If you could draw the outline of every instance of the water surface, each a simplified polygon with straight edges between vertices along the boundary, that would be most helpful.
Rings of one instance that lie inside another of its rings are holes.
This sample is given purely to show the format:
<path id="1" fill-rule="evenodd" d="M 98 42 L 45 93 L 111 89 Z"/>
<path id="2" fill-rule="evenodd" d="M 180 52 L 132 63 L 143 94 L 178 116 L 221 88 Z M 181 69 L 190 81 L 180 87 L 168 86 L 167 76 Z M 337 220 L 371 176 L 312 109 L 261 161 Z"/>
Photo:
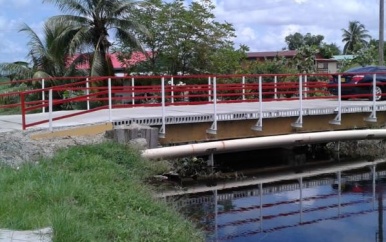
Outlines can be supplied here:
<path id="1" fill-rule="evenodd" d="M 386 171 L 369 166 L 362 169 L 346 170 L 314 176 L 310 176 L 306 174 L 297 174 L 298 179 L 272 181 L 274 182 L 261 183 L 229 189 L 221 189 L 217 186 L 212 189 L 208 186 L 207 191 L 180 197 L 173 201 L 178 204 L 184 213 L 204 230 L 208 241 L 317 241 L 339 242 L 344 241 L 356 242 L 371 241 L 378 241 L 383 236 L 384 212 L 384 191 L 386 187 Z"/>

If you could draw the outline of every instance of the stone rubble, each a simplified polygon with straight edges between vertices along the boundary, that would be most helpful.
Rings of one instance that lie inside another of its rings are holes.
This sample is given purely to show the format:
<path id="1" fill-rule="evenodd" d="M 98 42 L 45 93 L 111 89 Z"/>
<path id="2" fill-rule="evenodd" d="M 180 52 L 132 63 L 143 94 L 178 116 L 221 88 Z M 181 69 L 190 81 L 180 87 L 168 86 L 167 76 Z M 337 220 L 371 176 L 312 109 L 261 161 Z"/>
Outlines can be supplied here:
<path id="1" fill-rule="evenodd" d="M 33 130 L 31 131 L 20 131 L 0 132 L 0 163 L 7 164 L 13 166 L 18 166 L 25 162 L 34 162 L 43 157 L 52 157 L 55 152 L 59 149 L 66 148 L 71 146 L 98 143 L 102 142 L 106 140 L 104 134 L 100 134 L 91 136 L 75 136 L 61 137 L 46 139 L 42 139 L 36 140 L 31 138 L 31 135 L 40 132 L 45 132 Z"/>

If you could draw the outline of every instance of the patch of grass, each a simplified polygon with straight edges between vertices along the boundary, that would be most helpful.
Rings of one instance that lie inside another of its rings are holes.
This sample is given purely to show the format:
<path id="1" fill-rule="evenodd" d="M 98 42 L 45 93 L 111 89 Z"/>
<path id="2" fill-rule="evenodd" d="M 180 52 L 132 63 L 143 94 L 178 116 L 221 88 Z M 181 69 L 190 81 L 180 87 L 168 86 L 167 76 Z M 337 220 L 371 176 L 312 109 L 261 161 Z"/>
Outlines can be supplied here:
<path id="1" fill-rule="evenodd" d="M 153 198 L 151 189 L 143 181 L 149 176 L 160 172 L 163 168 L 141 158 L 138 153 L 124 146 L 112 143 L 74 147 L 58 152 L 51 160 L 44 160 L 36 164 L 26 164 L 16 169 L 6 166 L 0 166 L 0 227 L 12 229 L 34 229 L 52 226 L 54 231 L 54 241 L 199 241 L 203 241 L 202 234 L 176 211 L 164 203 Z"/>

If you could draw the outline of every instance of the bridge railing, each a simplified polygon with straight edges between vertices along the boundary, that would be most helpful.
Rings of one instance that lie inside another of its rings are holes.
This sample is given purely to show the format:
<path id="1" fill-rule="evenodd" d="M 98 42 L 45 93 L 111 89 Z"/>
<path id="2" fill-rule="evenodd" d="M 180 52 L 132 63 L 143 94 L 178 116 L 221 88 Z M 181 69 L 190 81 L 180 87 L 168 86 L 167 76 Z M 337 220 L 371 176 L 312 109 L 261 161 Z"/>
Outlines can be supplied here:
<path id="1" fill-rule="evenodd" d="M 329 83 L 330 74 L 254 74 L 252 75 L 208 75 L 186 76 L 150 76 L 98 77 L 78 77 L 24 80 L 2 84 L 10 86 L 21 84 L 29 87 L 21 91 L 8 91 L 0 93 L 0 110 L 13 109 L 20 109 L 23 117 L 23 129 L 40 124 L 50 122 L 49 118 L 34 122 L 27 123 L 25 118 L 27 113 L 32 113 L 62 110 L 79 110 L 59 117 L 52 118 L 52 121 L 102 109 L 107 109 L 155 106 L 188 105 L 251 102 L 260 102 L 299 100 L 301 109 L 302 100 L 313 99 L 338 99 L 338 101 L 349 98 L 369 98 L 377 96 L 374 87 L 373 93 L 341 95 L 342 83 Z M 369 89 L 379 84 L 368 83 L 364 84 L 355 84 Z M 332 89 L 337 89 L 338 93 L 334 95 L 330 94 Z M 345 84 L 346 89 L 351 84 Z M 50 91 L 52 93 L 50 102 Z"/>

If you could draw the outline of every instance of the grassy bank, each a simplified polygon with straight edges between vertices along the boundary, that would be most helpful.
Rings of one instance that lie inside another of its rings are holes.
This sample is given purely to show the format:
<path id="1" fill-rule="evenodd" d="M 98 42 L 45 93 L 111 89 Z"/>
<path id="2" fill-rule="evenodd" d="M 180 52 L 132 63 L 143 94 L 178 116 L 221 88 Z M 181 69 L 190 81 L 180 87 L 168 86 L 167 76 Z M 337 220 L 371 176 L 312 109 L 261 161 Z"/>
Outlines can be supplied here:
<path id="1" fill-rule="evenodd" d="M 26 164 L 16 169 L 0 165 L 0 228 L 21 229 L 35 229 L 51 226 L 54 230 L 54 241 L 184 241 L 202 241 L 201 235 L 195 228 L 173 209 L 163 203 L 152 198 L 151 191 L 143 182 L 146 176 L 154 174 L 160 168 L 153 164 L 142 160 L 137 153 L 117 144 L 107 143 L 98 145 L 73 147 L 57 153 L 53 159 L 43 160 L 37 164 Z"/>

